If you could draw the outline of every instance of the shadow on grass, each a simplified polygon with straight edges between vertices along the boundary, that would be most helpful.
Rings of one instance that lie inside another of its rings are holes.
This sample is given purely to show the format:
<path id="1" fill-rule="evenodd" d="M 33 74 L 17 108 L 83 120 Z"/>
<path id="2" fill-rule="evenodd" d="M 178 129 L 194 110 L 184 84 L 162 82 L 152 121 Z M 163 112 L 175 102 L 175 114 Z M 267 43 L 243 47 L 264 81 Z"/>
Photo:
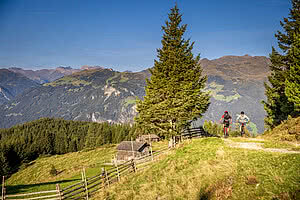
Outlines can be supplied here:
<path id="1" fill-rule="evenodd" d="M 49 182 L 33 184 L 23 185 L 7 185 L 6 188 L 6 194 L 12 194 L 27 193 L 40 191 L 55 190 L 56 188 L 56 184 L 62 184 L 70 182 L 74 182 L 76 181 L 78 182 L 82 180 L 80 179 L 73 179 L 71 180 L 65 180 Z M 41 187 L 46 188 L 44 189 L 37 189 Z"/>
<path id="2" fill-rule="evenodd" d="M 201 188 L 198 194 L 196 199 L 199 200 L 208 200 L 212 199 L 213 191 L 208 189 L 209 188 Z"/>

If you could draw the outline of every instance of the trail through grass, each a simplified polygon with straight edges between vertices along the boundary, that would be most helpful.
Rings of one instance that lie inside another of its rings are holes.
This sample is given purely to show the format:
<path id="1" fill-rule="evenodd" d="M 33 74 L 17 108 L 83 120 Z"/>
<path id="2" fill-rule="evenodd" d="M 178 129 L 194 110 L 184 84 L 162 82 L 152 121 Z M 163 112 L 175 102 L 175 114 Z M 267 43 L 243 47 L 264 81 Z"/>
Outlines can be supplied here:
<path id="1" fill-rule="evenodd" d="M 121 178 L 121 181 L 112 185 L 104 190 L 98 192 L 90 199 L 109 199 L 113 200 L 126 199 L 160 200 L 185 199 L 199 200 L 210 199 L 234 199 L 238 200 L 243 199 L 269 199 L 271 200 L 300 199 L 300 175 L 299 171 L 300 161 L 300 154 L 287 154 L 237 148 L 231 148 L 222 138 L 200 138 L 186 141 L 175 149 L 173 149 L 162 155 L 159 160 L 152 162 L 148 168 L 142 171 Z M 100 148 L 62 155 L 40 158 L 9 178 L 6 184 L 8 185 L 8 193 L 14 192 L 18 193 L 38 191 L 54 189 L 57 182 L 63 187 L 81 181 L 80 173 L 83 167 L 86 168 L 87 176 L 89 177 L 100 173 L 103 163 L 110 160 L 115 154 L 115 145 L 104 147 Z M 167 145 L 167 141 L 159 143 L 153 143 L 153 149 L 155 150 Z M 49 173 L 52 163 L 58 171 L 58 175 L 52 177 Z M 252 140 L 241 138 L 229 138 L 234 142 L 253 142 Z M 262 140 L 257 142 L 263 145 L 267 144 L 274 145 L 274 141 Z"/>
<path id="2" fill-rule="evenodd" d="M 98 193 L 96 199 L 164 199 L 297 199 L 300 194 L 300 177 L 299 172 L 300 154 L 285 154 L 243 149 L 232 148 L 226 145 L 222 139 L 214 138 L 205 138 L 203 139 L 196 139 L 189 142 L 185 142 L 184 146 L 170 152 L 170 154 L 157 163 L 153 163 L 151 167 L 145 171 L 139 172 L 134 176 L 123 178 L 121 182 L 104 191 Z"/>

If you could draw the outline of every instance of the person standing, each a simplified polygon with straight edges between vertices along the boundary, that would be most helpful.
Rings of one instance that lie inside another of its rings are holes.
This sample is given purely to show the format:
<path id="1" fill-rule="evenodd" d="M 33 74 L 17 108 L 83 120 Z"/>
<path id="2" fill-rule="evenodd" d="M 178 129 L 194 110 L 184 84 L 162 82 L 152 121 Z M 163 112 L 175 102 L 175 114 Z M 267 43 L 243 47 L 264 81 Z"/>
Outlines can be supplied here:
<path id="1" fill-rule="evenodd" d="M 231 123 L 232 125 L 232 118 L 229 114 L 228 111 L 225 111 L 220 120 L 220 123 L 224 124 L 223 125 L 224 132 L 224 136 L 225 138 L 229 136 L 230 126 Z"/>

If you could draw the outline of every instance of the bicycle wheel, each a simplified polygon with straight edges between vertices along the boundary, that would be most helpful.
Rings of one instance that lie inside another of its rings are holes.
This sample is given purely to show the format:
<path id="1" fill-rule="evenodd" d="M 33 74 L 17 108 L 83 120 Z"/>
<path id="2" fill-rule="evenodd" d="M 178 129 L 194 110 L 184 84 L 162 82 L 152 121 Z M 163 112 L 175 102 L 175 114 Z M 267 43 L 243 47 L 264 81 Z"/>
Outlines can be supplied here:
<path id="1" fill-rule="evenodd" d="M 241 129 L 241 137 L 242 135 L 242 138 L 245 133 L 244 126 L 242 126 Z"/>

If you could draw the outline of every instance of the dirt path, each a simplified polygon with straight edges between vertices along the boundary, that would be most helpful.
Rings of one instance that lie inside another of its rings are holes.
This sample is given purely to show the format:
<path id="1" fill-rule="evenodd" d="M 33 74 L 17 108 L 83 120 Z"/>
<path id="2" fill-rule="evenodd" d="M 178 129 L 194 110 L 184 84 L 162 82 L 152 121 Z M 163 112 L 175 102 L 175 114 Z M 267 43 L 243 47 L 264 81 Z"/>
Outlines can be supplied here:
<path id="1" fill-rule="evenodd" d="M 291 151 L 286 149 L 268 148 L 263 148 L 263 143 L 247 142 L 235 142 L 229 139 L 224 139 L 224 140 L 230 147 L 237 148 L 241 148 L 257 150 L 261 150 L 271 152 L 288 153 L 300 153 L 300 151 Z M 252 141 L 265 141 L 262 139 L 250 138 L 247 140 Z"/>

